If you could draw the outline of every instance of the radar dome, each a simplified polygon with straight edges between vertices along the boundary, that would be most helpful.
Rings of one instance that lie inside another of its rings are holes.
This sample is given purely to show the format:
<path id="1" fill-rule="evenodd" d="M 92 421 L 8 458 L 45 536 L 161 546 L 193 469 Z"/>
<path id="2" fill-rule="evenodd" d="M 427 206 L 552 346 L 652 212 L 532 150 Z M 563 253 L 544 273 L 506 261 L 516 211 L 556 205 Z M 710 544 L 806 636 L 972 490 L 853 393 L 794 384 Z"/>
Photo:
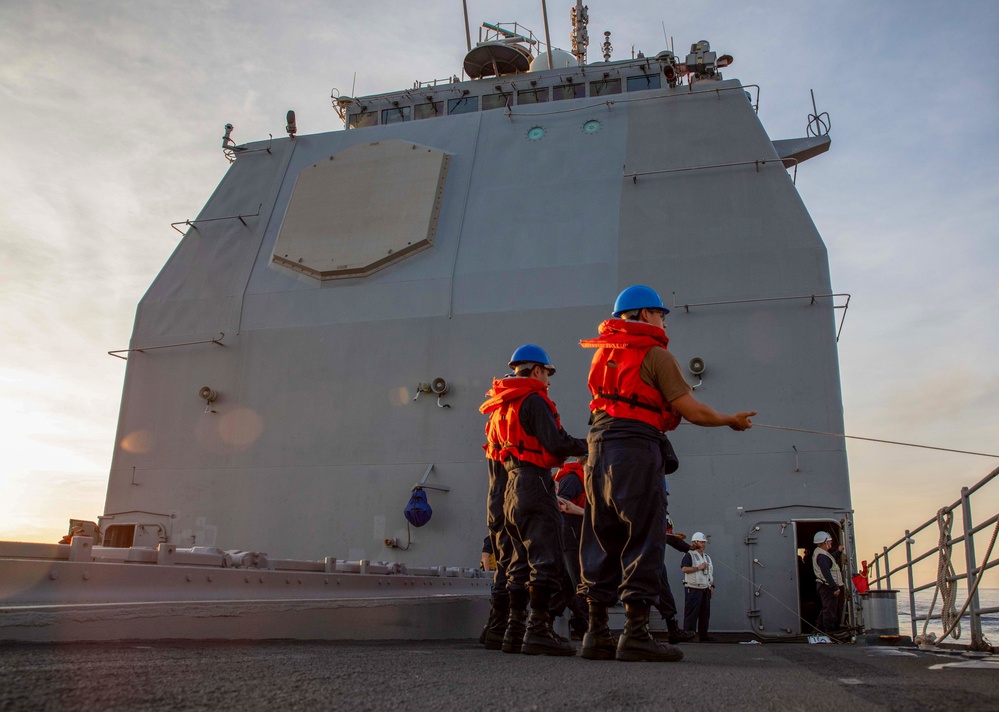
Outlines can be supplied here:
<path id="1" fill-rule="evenodd" d="M 563 50 L 556 49 L 551 51 L 552 57 L 552 69 L 560 69 L 568 67 L 576 67 L 578 63 L 575 56 L 570 53 Z M 529 72 L 548 70 L 548 52 L 542 52 L 532 61 Z"/>

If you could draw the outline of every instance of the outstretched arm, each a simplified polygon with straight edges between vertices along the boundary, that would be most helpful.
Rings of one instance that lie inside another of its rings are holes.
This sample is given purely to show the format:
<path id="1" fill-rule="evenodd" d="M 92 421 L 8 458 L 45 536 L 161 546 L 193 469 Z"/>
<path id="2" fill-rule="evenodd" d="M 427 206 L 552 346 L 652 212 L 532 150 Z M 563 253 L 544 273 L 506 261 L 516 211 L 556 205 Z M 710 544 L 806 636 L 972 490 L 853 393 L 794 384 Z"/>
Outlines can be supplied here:
<path id="1" fill-rule="evenodd" d="M 684 418 L 693 424 L 705 427 L 713 427 L 726 426 L 738 431 L 743 431 L 752 427 L 751 417 L 756 415 L 758 411 L 749 411 L 741 412 L 731 415 L 718 412 L 709 406 L 696 400 L 691 394 L 687 393 L 670 402 L 670 406 Z"/>

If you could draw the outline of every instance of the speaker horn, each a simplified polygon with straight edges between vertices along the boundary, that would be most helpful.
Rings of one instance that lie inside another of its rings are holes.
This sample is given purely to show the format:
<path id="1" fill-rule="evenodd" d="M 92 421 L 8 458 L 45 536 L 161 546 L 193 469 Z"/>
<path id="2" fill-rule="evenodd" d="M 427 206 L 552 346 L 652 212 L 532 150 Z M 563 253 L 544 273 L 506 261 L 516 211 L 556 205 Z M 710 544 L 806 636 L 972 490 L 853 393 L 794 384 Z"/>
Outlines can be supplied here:
<path id="1" fill-rule="evenodd" d="M 199 396 L 203 399 L 208 403 L 213 403 L 218 397 L 218 393 L 213 389 L 207 386 L 203 386 L 199 391 Z"/>

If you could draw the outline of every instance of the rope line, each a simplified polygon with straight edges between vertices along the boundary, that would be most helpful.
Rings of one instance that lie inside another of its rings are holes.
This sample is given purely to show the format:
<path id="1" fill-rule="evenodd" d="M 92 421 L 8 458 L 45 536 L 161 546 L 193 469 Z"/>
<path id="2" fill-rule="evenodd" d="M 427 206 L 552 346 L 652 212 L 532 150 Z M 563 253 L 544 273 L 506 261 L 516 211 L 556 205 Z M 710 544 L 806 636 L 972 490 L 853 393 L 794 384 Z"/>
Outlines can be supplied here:
<path id="1" fill-rule="evenodd" d="M 847 439 L 852 439 L 926 449 L 994 458 L 999 458 L 999 454 L 986 453 L 939 447 L 920 444 L 889 440 L 872 438 L 804 429 L 763 424 L 754 422 L 752 427 L 759 427 L 763 428 L 826 436 Z"/>
<path id="2" fill-rule="evenodd" d="M 923 636 L 925 640 L 929 621 L 939 595 L 941 599 L 941 620 L 944 627 L 948 632 L 954 631 L 953 639 L 958 640 L 961 634 L 960 619 L 957 615 L 956 607 L 957 581 L 948 581 L 948 577 L 954 577 L 955 573 L 951 559 L 951 546 L 950 542 L 953 520 L 953 511 L 943 508 L 937 511 L 938 531 L 939 529 L 938 543 L 939 551 L 936 586 L 928 614 L 923 629 Z"/>
<path id="3" fill-rule="evenodd" d="M 954 640 L 960 639 L 960 620 L 967 610 L 982 581 L 985 567 L 991 556 L 999 531 L 999 520 L 993 530 L 988 550 L 985 555 L 974 585 L 969 592 L 968 597 L 961 609 L 954 617 L 954 624 L 949 627 L 944 623 L 946 629 L 940 637 L 941 641 L 949 635 L 956 629 Z M 990 646 L 983 640 L 976 641 L 972 633 L 973 639 L 970 646 L 972 650 L 992 650 Z M 923 638 L 926 636 L 926 625 L 924 624 Z M 955 589 L 955 595 L 957 582 L 952 582 Z M 932 615 L 932 606 L 930 612 Z"/>

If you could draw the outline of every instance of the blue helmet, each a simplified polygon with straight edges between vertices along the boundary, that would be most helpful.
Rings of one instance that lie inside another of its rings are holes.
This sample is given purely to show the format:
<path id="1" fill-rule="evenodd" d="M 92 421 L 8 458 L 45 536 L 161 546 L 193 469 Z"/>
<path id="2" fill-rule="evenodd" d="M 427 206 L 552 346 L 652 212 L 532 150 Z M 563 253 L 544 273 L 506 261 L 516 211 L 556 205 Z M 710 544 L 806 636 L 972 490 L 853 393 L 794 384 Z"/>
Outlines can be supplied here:
<path id="1" fill-rule="evenodd" d="M 512 355 L 509 363 L 509 367 L 515 369 L 518 365 L 526 363 L 536 363 L 545 366 L 550 376 L 556 372 L 546 352 L 540 347 L 534 344 L 525 344 L 516 349 Z"/>
<path id="2" fill-rule="evenodd" d="M 670 311 L 665 308 L 659 294 L 652 288 L 642 285 L 634 285 L 625 289 L 618 295 L 613 308 L 613 316 L 618 319 L 623 313 L 644 308 L 661 309 L 666 315 Z"/>

